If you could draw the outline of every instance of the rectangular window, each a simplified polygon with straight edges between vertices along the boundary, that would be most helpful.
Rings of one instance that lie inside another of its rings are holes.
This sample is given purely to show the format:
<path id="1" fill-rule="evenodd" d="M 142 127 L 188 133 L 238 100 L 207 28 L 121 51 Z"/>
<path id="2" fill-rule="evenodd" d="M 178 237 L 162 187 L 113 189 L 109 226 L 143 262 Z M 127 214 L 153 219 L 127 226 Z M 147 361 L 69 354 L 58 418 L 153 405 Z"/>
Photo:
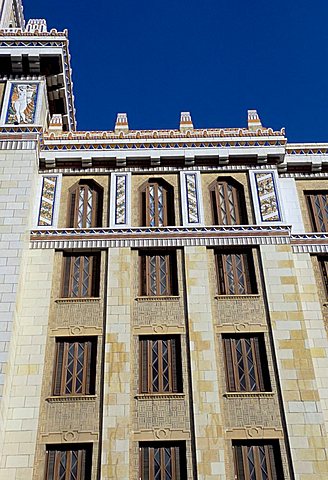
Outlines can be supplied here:
<path id="1" fill-rule="evenodd" d="M 324 285 L 326 296 L 327 299 L 328 297 L 328 256 L 324 257 L 318 257 L 318 259 L 322 275 Z"/>
<path id="2" fill-rule="evenodd" d="M 182 392 L 182 380 L 181 357 L 180 338 L 177 336 L 165 336 L 157 337 L 153 336 L 151 337 L 140 337 L 139 344 L 140 372 L 140 393 L 175 393 Z"/>
<path id="3" fill-rule="evenodd" d="M 76 444 L 74 445 L 61 445 L 47 446 L 47 457 L 46 480 L 91 480 L 92 447 L 92 445 L 86 445 Z"/>
<path id="4" fill-rule="evenodd" d="M 224 253 L 216 252 L 216 261 L 218 281 L 218 291 L 219 295 L 240 295 L 257 293 L 257 289 L 255 277 L 255 273 L 252 253 L 251 251 L 245 252 L 245 249 L 243 252 L 235 251 L 227 251 Z"/>
<path id="5" fill-rule="evenodd" d="M 236 480 L 283 480 L 284 476 L 282 467 L 279 443 L 278 441 L 260 442 L 254 442 L 242 441 L 240 442 L 233 442 L 233 449 L 235 472 L 235 476 Z"/>
<path id="6" fill-rule="evenodd" d="M 319 232 L 328 232 L 328 191 L 322 191 L 320 192 L 307 192 L 306 195 L 313 230 Z"/>
<path id="7" fill-rule="evenodd" d="M 140 480 L 182 480 L 187 478 L 186 461 L 186 453 L 185 444 L 181 442 L 173 443 L 159 443 L 155 442 L 150 444 L 146 443 L 140 443 Z"/>
<path id="8" fill-rule="evenodd" d="M 226 370 L 227 386 L 229 392 L 255 392 L 270 391 L 271 387 L 270 382 L 263 334 L 255 335 L 235 335 L 231 336 L 223 335 L 223 341 Z"/>
<path id="9" fill-rule="evenodd" d="M 53 394 L 62 396 L 77 395 L 89 395 L 95 394 L 96 349 L 96 340 L 91 338 L 65 338 L 57 339 L 56 344 L 56 358 L 54 374 Z"/>
<path id="10" fill-rule="evenodd" d="M 62 293 L 63 297 L 75 298 L 92 297 L 97 297 L 99 294 L 100 270 L 100 254 L 85 253 L 80 255 L 64 254 L 64 263 L 63 282 Z"/>
<path id="11" fill-rule="evenodd" d="M 154 251 L 152 252 L 141 252 L 140 255 L 141 283 L 141 295 L 146 296 L 164 296 L 177 295 L 177 280 L 176 257 L 176 252 L 158 251 Z"/>

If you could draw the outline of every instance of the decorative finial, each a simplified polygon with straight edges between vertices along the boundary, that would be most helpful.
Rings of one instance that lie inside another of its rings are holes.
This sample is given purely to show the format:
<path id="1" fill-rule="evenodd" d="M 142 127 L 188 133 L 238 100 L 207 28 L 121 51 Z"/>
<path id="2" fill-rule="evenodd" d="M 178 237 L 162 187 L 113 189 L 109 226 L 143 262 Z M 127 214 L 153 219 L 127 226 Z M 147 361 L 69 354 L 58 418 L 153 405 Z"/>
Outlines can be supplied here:
<path id="1" fill-rule="evenodd" d="M 248 130 L 254 131 L 260 128 L 260 129 L 263 128 L 262 125 L 260 118 L 257 112 L 257 110 L 248 110 Z"/>
<path id="2" fill-rule="evenodd" d="M 180 117 L 180 131 L 192 130 L 194 128 L 190 112 L 181 112 Z"/>
<path id="3" fill-rule="evenodd" d="M 47 24 L 45 19 L 30 19 L 27 23 L 26 27 L 26 31 L 30 33 L 36 33 L 34 32 L 42 33 L 46 33 L 47 31 Z"/>
<path id="4" fill-rule="evenodd" d="M 62 133 L 63 131 L 63 119 L 61 114 L 53 114 L 50 121 L 49 128 L 49 132 L 55 132 Z"/>
<path id="5" fill-rule="evenodd" d="M 129 130 L 128 120 L 127 115 L 126 113 L 118 113 L 117 116 L 115 126 L 115 132 L 118 133 L 123 131 L 124 132 L 128 132 Z"/>

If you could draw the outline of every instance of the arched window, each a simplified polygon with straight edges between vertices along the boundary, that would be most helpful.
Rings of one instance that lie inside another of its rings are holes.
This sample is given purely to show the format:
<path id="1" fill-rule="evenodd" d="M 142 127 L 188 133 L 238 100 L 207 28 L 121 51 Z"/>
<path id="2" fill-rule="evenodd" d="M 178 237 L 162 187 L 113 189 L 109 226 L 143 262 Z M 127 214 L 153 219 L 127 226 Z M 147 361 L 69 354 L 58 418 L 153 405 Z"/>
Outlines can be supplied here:
<path id="1" fill-rule="evenodd" d="M 70 193 L 69 208 L 68 212 L 69 216 L 68 221 L 69 227 L 78 228 L 83 228 L 100 227 L 102 222 L 102 188 L 92 180 L 81 180 L 70 189 Z"/>
<path id="2" fill-rule="evenodd" d="M 247 220 L 244 194 L 242 185 L 230 178 L 219 178 L 211 184 L 210 188 L 213 217 L 213 221 L 215 225 L 235 225 L 246 224 Z"/>
<path id="3" fill-rule="evenodd" d="M 174 196 L 173 187 L 163 180 L 161 179 L 151 179 L 141 188 L 142 206 L 142 226 L 161 227 L 170 225 L 174 225 Z"/>

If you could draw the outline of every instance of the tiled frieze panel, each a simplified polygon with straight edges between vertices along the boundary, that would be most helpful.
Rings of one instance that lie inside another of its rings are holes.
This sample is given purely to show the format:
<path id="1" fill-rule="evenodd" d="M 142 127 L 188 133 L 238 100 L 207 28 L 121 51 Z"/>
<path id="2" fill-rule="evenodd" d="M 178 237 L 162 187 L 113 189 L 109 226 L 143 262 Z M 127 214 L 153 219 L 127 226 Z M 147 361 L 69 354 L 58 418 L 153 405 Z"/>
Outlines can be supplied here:
<path id="1" fill-rule="evenodd" d="M 5 377 L 7 354 L 11 336 L 17 289 L 19 278 L 22 249 L 28 246 L 27 234 L 30 227 L 30 214 L 36 186 L 36 151 L 24 151 L 24 158 L 20 151 L 4 151 L 0 155 L 0 397 L 1 399 Z M 0 415 L 0 425 L 2 420 Z"/>
<path id="2" fill-rule="evenodd" d="M 278 179 L 276 171 L 250 171 L 250 178 L 251 182 L 255 213 L 256 215 L 257 223 L 261 224 L 284 221 L 283 220 L 282 210 L 278 190 Z"/>
<path id="3" fill-rule="evenodd" d="M 130 380 L 131 376 L 130 367 L 130 341 L 131 317 L 130 313 L 131 295 L 131 254 L 128 248 L 112 248 L 109 252 L 107 302 L 107 311 L 105 340 L 104 391 L 103 422 L 103 440 L 102 453 L 101 478 L 107 480 L 129 478 L 130 464 L 129 454 L 131 429 L 130 408 Z"/>
<path id="4" fill-rule="evenodd" d="M 186 172 L 180 172 L 181 192 L 181 197 L 183 220 L 183 226 L 195 226 L 203 224 L 203 212 L 202 197 L 200 176 L 200 172 L 194 171 Z"/>
<path id="5" fill-rule="evenodd" d="M 57 190 L 60 177 L 56 175 L 51 176 L 43 176 L 41 179 L 42 185 L 41 183 L 40 201 L 39 205 L 37 222 L 37 226 L 43 227 L 47 227 L 56 226 L 55 217 L 55 203 Z"/>
<path id="6" fill-rule="evenodd" d="M 41 251 L 26 250 L 21 260 L 21 278 L 17 294 L 17 304 L 8 362 L 7 373 L 2 405 L 4 420 L 1 424 L 3 443 L 0 447 L 0 477 L 9 480 L 15 480 L 19 479 L 32 480 L 33 476 L 33 467 L 36 447 L 41 395 L 41 389 L 45 358 L 45 350 L 49 312 L 54 251 Z"/>
<path id="7" fill-rule="evenodd" d="M 131 173 L 118 174 L 120 173 L 111 173 L 111 191 L 110 214 L 110 227 L 126 227 L 130 226 L 131 222 Z"/>
<path id="8" fill-rule="evenodd" d="M 327 388 L 328 350 L 327 339 L 310 257 L 308 254 L 293 255 L 290 246 L 266 246 L 261 248 L 266 288 L 273 333 L 274 346 L 278 363 L 278 369 L 282 390 L 282 395 L 294 471 L 298 480 L 326 479 L 328 469 L 327 456 Z"/>
<path id="9" fill-rule="evenodd" d="M 225 399 L 224 404 L 226 423 L 226 428 L 243 428 L 247 425 L 269 427 L 282 429 L 281 419 L 279 413 L 279 408 L 276 396 L 263 395 L 259 394 L 257 397 L 254 395 L 235 397 L 229 397 Z"/>
<path id="10" fill-rule="evenodd" d="M 193 404 L 197 459 L 197 467 L 199 478 L 210 480 L 211 479 L 222 480 L 227 478 L 225 469 L 222 412 L 219 397 L 218 375 L 215 367 L 217 363 L 216 354 L 214 324 L 213 325 L 206 247 L 185 247 L 185 254 L 187 299 L 191 355 L 191 373 L 193 388 Z"/>

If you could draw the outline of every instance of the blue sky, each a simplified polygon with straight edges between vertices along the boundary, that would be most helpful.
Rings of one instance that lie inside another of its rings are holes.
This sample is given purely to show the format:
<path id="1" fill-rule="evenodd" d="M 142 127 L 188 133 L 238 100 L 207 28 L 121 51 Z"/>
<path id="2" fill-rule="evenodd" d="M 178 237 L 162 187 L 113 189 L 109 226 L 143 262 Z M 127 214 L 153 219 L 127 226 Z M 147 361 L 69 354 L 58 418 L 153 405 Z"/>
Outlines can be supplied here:
<path id="1" fill-rule="evenodd" d="M 221 127 L 246 127 L 247 109 L 257 109 L 265 126 L 279 129 L 284 126 L 289 141 L 328 142 L 328 0 L 276 0 L 272 2 L 256 0 L 151 0 L 93 0 L 24 0 L 26 18 L 47 18 L 48 28 L 69 29 L 78 130 L 112 130 L 117 112 L 127 112 L 131 129 L 178 128 L 180 111 L 191 111 L 194 124 L 198 128 Z"/>

